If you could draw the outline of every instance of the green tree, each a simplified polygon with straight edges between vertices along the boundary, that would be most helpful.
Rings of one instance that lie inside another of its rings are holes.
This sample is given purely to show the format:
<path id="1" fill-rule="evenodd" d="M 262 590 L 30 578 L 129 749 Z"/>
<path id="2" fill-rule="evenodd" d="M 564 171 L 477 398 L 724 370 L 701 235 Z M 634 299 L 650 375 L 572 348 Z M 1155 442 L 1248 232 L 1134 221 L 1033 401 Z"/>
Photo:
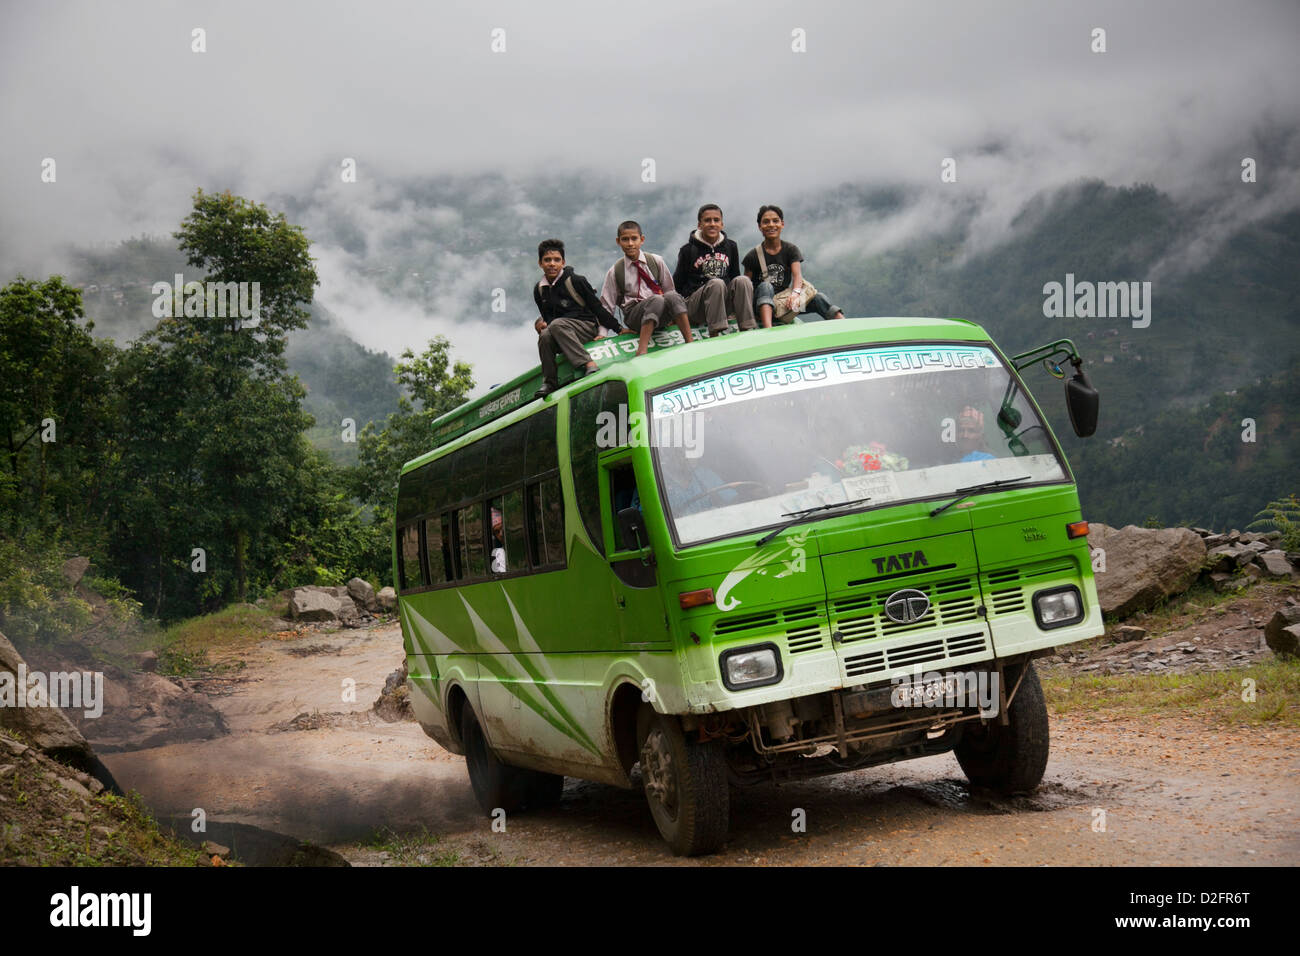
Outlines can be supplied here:
<path id="1" fill-rule="evenodd" d="M 268 578 L 268 566 L 250 564 L 254 555 L 264 558 L 277 550 L 277 535 L 286 532 L 286 506 L 297 498 L 297 475 L 311 453 L 302 433 L 313 422 L 301 409 L 302 386 L 285 372 L 286 332 L 306 326 L 311 293 L 318 281 L 303 231 L 259 204 L 228 194 L 208 194 L 198 191 L 193 210 L 175 235 L 191 264 L 206 268 L 205 282 L 258 282 L 261 306 L 256 326 L 241 326 L 234 318 L 178 314 L 167 317 L 130 348 L 117 369 L 124 421 L 113 516 L 116 546 L 124 577 L 150 597 L 156 613 L 193 613 L 194 603 L 211 608 L 231 597 L 246 599 L 250 577 Z M 194 549 L 203 548 L 207 569 L 200 575 L 191 570 Z"/>
<path id="2" fill-rule="evenodd" d="M 94 512 L 99 489 L 101 447 L 108 422 L 108 365 L 115 350 L 110 342 L 96 342 L 90 334 L 94 324 L 85 320 L 80 290 L 66 285 L 61 276 L 54 276 L 41 283 L 19 277 L 0 290 L 0 417 L 8 466 L 0 472 L 0 511 L 9 517 L 8 530 L 48 528 L 54 515 L 81 525 L 86 514 Z"/>
<path id="3" fill-rule="evenodd" d="M 402 465 L 431 449 L 432 421 L 463 403 L 474 384 L 471 366 L 459 361 L 452 363 L 448 353 L 449 343 L 445 337 L 438 336 L 431 340 L 423 353 L 417 357 L 410 349 L 404 350 L 394 370 L 398 381 L 410 394 L 398 397 L 399 410 L 389 415 L 381 428 L 368 423 L 358 437 L 358 464 L 352 471 L 352 493 L 371 510 L 371 527 L 377 531 L 378 551 L 372 553 L 371 564 L 388 570 L 387 543 L 390 535 L 398 479 Z"/>

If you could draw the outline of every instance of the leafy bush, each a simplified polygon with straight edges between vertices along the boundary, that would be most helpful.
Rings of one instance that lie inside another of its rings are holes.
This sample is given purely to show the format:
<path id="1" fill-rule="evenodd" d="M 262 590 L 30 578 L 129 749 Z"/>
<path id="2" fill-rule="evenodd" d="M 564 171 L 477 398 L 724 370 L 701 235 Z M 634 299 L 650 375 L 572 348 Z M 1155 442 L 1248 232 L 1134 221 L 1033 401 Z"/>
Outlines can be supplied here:
<path id="1" fill-rule="evenodd" d="M 1257 513 L 1253 522 L 1247 526 L 1247 530 L 1264 530 L 1281 532 L 1282 538 L 1279 546 L 1286 551 L 1300 551 L 1300 500 L 1294 492 L 1286 498 L 1269 502 L 1262 510 Z"/>

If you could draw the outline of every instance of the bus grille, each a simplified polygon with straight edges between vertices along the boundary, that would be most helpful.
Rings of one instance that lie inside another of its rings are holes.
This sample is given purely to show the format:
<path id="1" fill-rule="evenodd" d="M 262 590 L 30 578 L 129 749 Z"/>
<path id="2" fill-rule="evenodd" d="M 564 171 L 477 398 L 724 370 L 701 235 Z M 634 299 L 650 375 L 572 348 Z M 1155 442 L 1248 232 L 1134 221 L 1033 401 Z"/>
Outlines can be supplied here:
<path id="1" fill-rule="evenodd" d="M 748 615 L 722 617 L 714 624 L 714 637 L 729 638 L 749 632 L 756 632 L 753 636 L 779 641 L 784 639 L 789 654 L 794 655 L 823 648 L 826 644 L 827 630 L 823 609 L 818 604 L 809 604 Z"/>
<path id="2" fill-rule="evenodd" d="M 846 677 L 853 678 L 915 665 L 983 652 L 987 646 L 985 635 L 981 633 L 970 633 L 874 650 L 846 657 L 844 661 Z"/>
<path id="3" fill-rule="evenodd" d="M 925 593 L 931 600 L 931 609 L 922 620 L 911 624 L 898 624 L 884 614 L 884 603 L 899 587 L 839 599 L 831 603 L 832 629 L 841 643 L 891 636 L 897 634 L 922 631 L 978 620 L 980 603 L 974 578 L 963 577 L 909 586 Z"/>
<path id="4" fill-rule="evenodd" d="M 1002 569 L 989 572 L 984 576 L 983 586 L 988 599 L 990 618 L 1026 611 L 1029 593 L 1037 587 L 1034 579 L 1070 573 L 1076 570 L 1073 560 L 1066 558 L 1059 558 L 1026 567 Z"/>

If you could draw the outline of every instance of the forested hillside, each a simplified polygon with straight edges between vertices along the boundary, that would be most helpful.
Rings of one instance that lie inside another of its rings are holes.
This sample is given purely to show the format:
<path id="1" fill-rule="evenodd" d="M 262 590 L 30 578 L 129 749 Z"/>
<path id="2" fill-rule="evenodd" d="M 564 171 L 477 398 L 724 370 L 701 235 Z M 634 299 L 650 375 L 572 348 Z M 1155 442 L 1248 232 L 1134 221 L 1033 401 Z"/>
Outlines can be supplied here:
<path id="1" fill-rule="evenodd" d="M 917 191 L 843 186 L 793 197 L 784 205 L 788 239 L 802 246 L 809 278 L 850 315 L 945 315 L 981 322 L 1008 353 L 1067 336 L 1077 343 L 1103 399 L 1099 434 L 1083 443 L 1070 434 L 1057 384 L 1034 369 L 1025 373 L 1072 458 L 1089 512 L 1114 524 L 1148 519 L 1244 525 L 1267 500 L 1297 489 L 1289 464 L 1297 461 L 1295 402 L 1280 401 L 1300 352 L 1300 214 L 1292 213 L 1246 226 L 1199 259 L 1187 255 L 1187 240 L 1210 228 L 1203 209 L 1180 205 L 1151 186 L 1115 187 L 1091 180 L 1027 201 L 1003 242 L 982 242 L 978 202 L 961 208 L 949 225 L 879 249 L 872 237 L 922 201 Z M 565 238 L 571 264 L 597 279 L 616 255 L 612 228 L 622 217 L 639 219 L 653 248 L 671 259 L 689 231 L 699 197 L 686 187 L 651 187 L 633 194 L 557 176 L 524 181 L 486 176 L 416 180 L 403 186 L 401 203 L 375 209 L 392 227 L 379 236 L 354 212 L 313 207 L 306 199 L 286 197 L 281 204 L 294 215 L 317 222 L 312 241 L 341 248 L 380 302 L 456 304 L 464 317 L 481 315 L 495 287 L 512 290 L 510 310 L 492 318 L 507 335 L 525 335 L 533 304 L 525 292 L 535 280 L 535 243 L 550 234 Z M 289 334 L 287 358 L 307 390 L 304 407 L 317 421 L 308 436 L 338 464 L 354 463 L 356 444 L 342 441 L 342 420 L 379 421 L 398 403 L 390 356 L 362 348 L 345 333 L 370 318 L 365 314 L 332 315 L 316 303 L 308 327 Z M 152 327 L 148 282 L 185 269 L 171 239 L 142 237 L 79 254 L 75 275 L 97 332 L 124 341 Z M 1136 329 L 1129 318 L 1045 318 L 1043 285 L 1064 280 L 1068 272 L 1081 282 L 1151 281 L 1150 326 Z M 730 209 L 726 227 L 744 251 L 759 239 L 749 210 Z M 1256 442 L 1239 441 L 1243 418 L 1256 419 Z M 1167 468 L 1194 447 L 1201 450 L 1185 466 Z M 1226 444 L 1227 420 L 1236 421 L 1237 445 Z"/>

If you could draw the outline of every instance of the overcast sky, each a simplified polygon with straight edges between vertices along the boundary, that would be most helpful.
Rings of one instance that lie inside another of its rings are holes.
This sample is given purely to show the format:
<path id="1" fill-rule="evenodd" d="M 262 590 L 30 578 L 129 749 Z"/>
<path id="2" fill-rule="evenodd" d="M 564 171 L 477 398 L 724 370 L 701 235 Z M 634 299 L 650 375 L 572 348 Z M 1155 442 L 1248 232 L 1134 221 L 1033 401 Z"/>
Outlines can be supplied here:
<path id="1" fill-rule="evenodd" d="M 446 3 L 221 2 L 5 3 L 0 8 L 0 278 L 50 267 L 57 246 L 174 231 L 196 187 L 227 188 L 263 202 L 275 193 L 320 198 L 321 205 L 397 202 L 406 176 L 491 170 L 520 175 L 586 168 L 630 191 L 640 187 L 643 158 L 654 158 L 659 184 L 692 183 L 745 204 L 840 182 L 909 184 L 932 191 L 872 241 L 900 241 L 922 224 L 934 227 L 961 197 L 979 199 L 986 242 L 996 242 L 1024 199 L 1044 188 L 1091 176 L 1119 186 L 1143 181 L 1213 207 L 1206 221 L 1221 230 L 1299 202 L 1300 2 L 1053 3 L 862 2 Z M 365 291 L 342 248 L 319 241 L 320 301 L 333 309 L 364 307 Z M 353 321 L 364 344 L 394 352 L 454 325 L 456 317 L 434 311 L 390 324 Z M 1238 183 L 1241 157 L 1256 156 L 1267 206 L 1213 205 Z M 527 358 L 528 342 L 494 360 L 467 341 L 465 357 L 495 364 L 488 378 Z M 355 157 L 363 190 L 339 192 L 341 158 Z M 940 162 L 957 159 L 958 184 L 940 185 Z M 45 157 L 57 161 L 57 183 L 40 182 Z M 1093 28 L 1105 29 L 1106 53 L 1091 52 Z M 206 53 L 191 50 L 193 29 L 206 30 Z M 806 31 L 806 53 L 791 51 L 795 28 Z M 371 229 L 389 228 L 392 209 L 371 218 Z M 491 51 L 494 28 L 505 30 L 505 52 Z"/>

